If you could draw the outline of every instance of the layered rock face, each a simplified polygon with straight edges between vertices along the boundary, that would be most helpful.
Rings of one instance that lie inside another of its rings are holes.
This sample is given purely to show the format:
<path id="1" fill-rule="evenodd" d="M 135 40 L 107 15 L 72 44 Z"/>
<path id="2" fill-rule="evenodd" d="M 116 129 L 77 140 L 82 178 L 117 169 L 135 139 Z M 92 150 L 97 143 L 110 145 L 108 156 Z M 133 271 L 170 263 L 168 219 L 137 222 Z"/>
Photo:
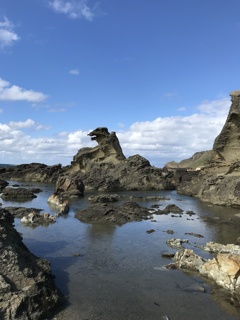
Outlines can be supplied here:
<path id="1" fill-rule="evenodd" d="M 212 152 L 212 158 L 208 165 L 201 169 L 198 173 L 188 170 L 176 171 L 174 178 L 174 183 L 179 193 L 181 193 L 197 197 L 204 201 L 219 205 L 240 206 L 240 125 L 240 91 L 235 91 L 231 93 L 232 104 L 225 124 L 220 134 L 215 140 Z"/>
<path id="2" fill-rule="evenodd" d="M 18 319 L 22 320 L 31 319 L 33 320 L 46 319 L 51 316 L 54 311 L 65 301 L 55 286 L 49 263 L 47 260 L 39 258 L 30 253 L 22 241 L 20 234 L 13 228 L 13 217 L 6 209 L 0 209 L 0 229 L 1 233 L 0 240 L 0 259 L 1 263 L 0 282 L 0 318 L 4 320 Z"/>
<path id="3" fill-rule="evenodd" d="M 84 183 L 86 190 L 110 191 L 129 190 L 149 190 L 154 189 L 158 190 L 165 189 L 172 189 L 173 187 L 166 177 L 169 174 L 165 171 L 151 166 L 149 161 L 139 155 L 136 155 L 126 158 L 123 153 L 118 139 L 115 132 L 109 133 L 107 128 L 98 128 L 88 134 L 88 135 L 99 144 L 92 148 L 86 148 L 80 149 L 73 159 L 71 165 L 65 173 L 66 174 L 60 176 L 57 182 L 57 186 L 60 179 L 62 180 L 61 186 L 65 186 L 64 179 L 69 179 L 80 178 Z M 67 190 L 62 190 L 62 194 Z M 58 193 L 58 188 L 55 193 Z"/>
<path id="4" fill-rule="evenodd" d="M 235 162 L 240 160 L 240 90 L 231 92 L 230 94 L 232 102 L 230 110 L 225 124 L 220 134 L 215 140 L 213 147 L 214 155 L 214 160 L 221 159 L 219 160 L 224 161 L 228 164 Z"/>

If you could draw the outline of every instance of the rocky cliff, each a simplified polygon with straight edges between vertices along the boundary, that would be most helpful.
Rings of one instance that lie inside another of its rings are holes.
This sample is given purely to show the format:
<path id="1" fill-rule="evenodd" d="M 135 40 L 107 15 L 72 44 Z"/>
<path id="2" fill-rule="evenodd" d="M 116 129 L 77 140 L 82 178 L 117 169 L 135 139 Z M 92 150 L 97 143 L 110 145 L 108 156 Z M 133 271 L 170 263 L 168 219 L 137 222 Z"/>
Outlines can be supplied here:
<path id="1" fill-rule="evenodd" d="M 178 192 L 199 198 L 203 201 L 219 205 L 236 206 L 236 207 L 240 206 L 240 91 L 235 91 L 230 94 L 232 102 L 226 122 L 222 130 L 216 139 L 215 139 L 212 151 L 212 157 L 208 164 L 197 173 L 189 170 L 176 170 L 173 183 L 176 185 Z"/>

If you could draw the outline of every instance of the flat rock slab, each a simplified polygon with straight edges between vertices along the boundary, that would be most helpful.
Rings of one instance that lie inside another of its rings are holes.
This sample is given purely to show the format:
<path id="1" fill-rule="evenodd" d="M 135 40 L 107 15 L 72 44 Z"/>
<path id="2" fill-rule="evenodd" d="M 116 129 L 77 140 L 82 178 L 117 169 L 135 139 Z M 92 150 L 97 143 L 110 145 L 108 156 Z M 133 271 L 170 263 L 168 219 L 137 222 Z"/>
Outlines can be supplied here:
<path id="1" fill-rule="evenodd" d="M 104 204 L 100 203 L 92 206 L 86 209 L 76 212 L 75 215 L 76 218 L 82 221 L 106 221 L 113 222 L 117 224 L 122 224 L 133 221 L 140 221 L 145 220 L 151 218 L 149 210 L 146 208 L 141 206 L 134 202 L 127 202 L 119 206 L 115 206 L 109 202 Z"/>

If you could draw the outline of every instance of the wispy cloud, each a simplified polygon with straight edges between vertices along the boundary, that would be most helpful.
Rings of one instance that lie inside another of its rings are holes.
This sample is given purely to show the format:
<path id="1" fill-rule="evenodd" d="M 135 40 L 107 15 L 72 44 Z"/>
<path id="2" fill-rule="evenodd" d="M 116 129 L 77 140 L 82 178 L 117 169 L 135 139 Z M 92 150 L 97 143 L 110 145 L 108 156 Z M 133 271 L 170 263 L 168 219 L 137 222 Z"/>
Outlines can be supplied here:
<path id="1" fill-rule="evenodd" d="M 75 19 L 79 18 L 83 18 L 89 21 L 92 21 L 95 16 L 95 10 L 88 5 L 88 0 L 53 0 L 49 1 L 49 6 L 57 13 L 61 13 L 66 15 L 70 18 Z"/>
<path id="2" fill-rule="evenodd" d="M 0 79 L 0 100 L 5 101 L 23 101 L 36 102 L 40 102 L 46 99 L 48 95 L 43 94 L 43 93 L 31 90 L 27 90 L 15 85 L 11 85 L 8 81 L 6 81 L 1 78 Z"/>
<path id="3" fill-rule="evenodd" d="M 6 18 L 8 17 L 3 17 L 2 21 L 1 19 L 0 22 L 0 48 L 3 49 L 3 48 L 11 46 L 13 43 L 21 39 L 20 38 L 15 32 L 14 29 L 15 28 L 13 23 Z"/>
<path id="4" fill-rule="evenodd" d="M 75 75 L 79 75 L 79 70 L 77 69 L 73 69 L 69 71 L 69 74 Z"/>

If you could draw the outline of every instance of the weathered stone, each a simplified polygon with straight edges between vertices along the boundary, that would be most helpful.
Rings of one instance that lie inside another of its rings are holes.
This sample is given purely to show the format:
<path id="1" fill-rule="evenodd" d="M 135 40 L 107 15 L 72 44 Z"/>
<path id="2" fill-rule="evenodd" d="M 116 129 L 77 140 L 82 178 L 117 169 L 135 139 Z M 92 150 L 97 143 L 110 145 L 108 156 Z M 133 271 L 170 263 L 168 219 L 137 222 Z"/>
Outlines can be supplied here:
<path id="1" fill-rule="evenodd" d="M 119 201 L 120 197 L 116 194 L 101 194 L 97 195 L 91 196 L 87 199 L 91 202 L 96 203 L 102 203 L 115 202 Z"/>
<path id="2" fill-rule="evenodd" d="M 5 200 L 15 200 L 30 199 L 38 197 L 30 190 L 25 188 L 17 188 L 5 187 L 3 191 L 1 197 Z"/>
<path id="3" fill-rule="evenodd" d="M 113 222 L 120 225 L 131 221 L 138 221 L 145 220 L 150 218 L 149 214 L 149 210 L 146 208 L 141 206 L 134 202 L 127 202 L 119 206 L 115 206 L 111 203 L 101 203 L 93 205 L 86 209 L 79 211 L 75 212 L 75 217 L 82 221 L 104 221 Z"/>
<path id="4" fill-rule="evenodd" d="M 172 238 L 174 239 L 169 239 L 166 241 L 167 245 L 168 245 L 175 248 L 182 248 L 182 244 L 184 243 L 188 243 L 188 239 L 180 239 Z"/>
<path id="5" fill-rule="evenodd" d="M 0 237 L 1 244 L 0 249 L 1 272 L 0 277 L 0 291 L 1 295 L 0 304 L 0 313 L 1 319 L 8 320 L 18 319 L 23 320 L 29 319 L 33 320 L 48 319 L 65 300 L 58 290 L 55 286 L 49 263 L 47 260 L 39 258 L 29 252 L 27 248 L 23 243 L 20 235 L 13 227 L 14 218 L 9 212 L 4 209 L 0 209 L 0 226 L 1 230 Z"/>
<path id="6" fill-rule="evenodd" d="M 69 210 L 69 201 L 65 199 L 63 199 L 60 195 L 54 194 L 52 194 L 48 199 L 48 203 L 51 208 L 56 211 L 57 210 L 59 214 L 68 214 Z"/>
<path id="7" fill-rule="evenodd" d="M 2 179 L 18 181 L 35 182 L 40 182 L 55 183 L 57 179 L 58 175 L 64 171 L 64 167 L 60 164 L 55 165 L 51 166 L 47 166 L 46 164 L 36 163 L 32 163 L 30 164 L 24 164 L 8 167 L 1 169 L 1 170 L 0 174 Z"/>
<path id="8" fill-rule="evenodd" d="M 174 260 L 179 268 L 189 269 L 192 270 L 199 271 L 203 264 L 206 261 L 199 256 L 194 253 L 192 249 L 185 249 L 177 252 L 176 253 L 174 257 Z"/>

